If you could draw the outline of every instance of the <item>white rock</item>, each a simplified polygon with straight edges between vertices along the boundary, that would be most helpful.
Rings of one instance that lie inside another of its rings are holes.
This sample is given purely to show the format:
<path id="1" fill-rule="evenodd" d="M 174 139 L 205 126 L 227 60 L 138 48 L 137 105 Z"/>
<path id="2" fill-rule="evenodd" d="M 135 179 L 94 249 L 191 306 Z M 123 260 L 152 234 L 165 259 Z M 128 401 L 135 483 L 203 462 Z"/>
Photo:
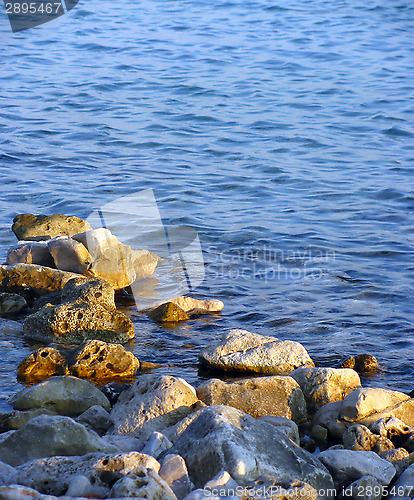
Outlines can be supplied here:
<path id="1" fill-rule="evenodd" d="M 125 435 L 131 434 L 141 439 L 148 439 L 153 431 L 161 431 L 165 428 L 173 425 L 193 411 L 192 407 L 198 400 L 195 389 L 183 379 L 170 376 L 151 374 L 146 374 L 138 377 L 133 386 L 122 393 L 111 411 L 111 418 L 114 423 L 114 433 Z"/>
<path id="2" fill-rule="evenodd" d="M 133 474 L 128 474 L 117 481 L 112 488 L 108 498 L 129 497 L 140 497 L 158 500 L 177 500 L 177 498 L 166 482 L 153 470 L 141 467 L 136 469 Z"/>
<path id="3" fill-rule="evenodd" d="M 363 476 L 368 475 L 372 476 L 382 485 L 386 486 L 390 483 L 396 472 L 395 467 L 387 461 L 382 459 L 375 453 L 371 451 L 357 451 L 336 449 L 334 450 L 327 450 L 319 454 L 318 457 L 331 473 L 337 487 L 348 486 L 350 482 Z"/>
<path id="4" fill-rule="evenodd" d="M 168 300 L 168 302 L 172 302 L 177 305 L 186 312 L 190 312 L 195 309 L 197 312 L 204 313 L 219 312 L 223 309 L 224 305 L 222 301 L 214 299 L 200 300 L 184 296 L 181 296 L 176 298 Z"/>
<path id="5" fill-rule="evenodd" d="M 167 454 L 161 462 L 161 467 L 158 474 L 164 479 L 171 488 L 179 500 L 180 500 L 190 493 L 195 488 L 189 477 L 187 468 L 184 460 L 181 456 L 174 454 Z"/>
<path id="6" fill-rule="evenodd" d="M 360 378 L 356 371 L 349 369 L 319 368 L 308 367 L 303 368 L 298 368 L 289 375 L 296 380 L 300 386 L 305 397 L 308 409 L 311 413 L 315 413 L 319 408 L 330 402 L 343 400 L 349 394 L 356 389 L 361 386 Z"/>
<path id="7" fill-rule="evenodd" d="M 243 330 L 232 330 L 228 333 L 224 333 L 221 340 L 202 350 L 199 356 L 200 362 L 213 368 L 228 371 L 243 371 L 279 375 L 287 375 L 300 366 L 315 366 L 304 347 L 296 341 L 281 341 L 273 337 L 264 336 Z"/>
<path id="8" fill-rule="evenodd" d="M 38 491 L 28 488 L 24 486 L 12 484 L 7 486 L 0 486 L 0 500 L 33 500 L 39 493 Z"/>
<path id="9" fill-rule="evenodd" d="M 204 490 L 210 491 L 213 496 L 217 496 L 222 497 L 231 494 L 235 492 L 238 485 L 227 471 L 222 471 L 217 474 L 210 480 L 204 485 Z"/>

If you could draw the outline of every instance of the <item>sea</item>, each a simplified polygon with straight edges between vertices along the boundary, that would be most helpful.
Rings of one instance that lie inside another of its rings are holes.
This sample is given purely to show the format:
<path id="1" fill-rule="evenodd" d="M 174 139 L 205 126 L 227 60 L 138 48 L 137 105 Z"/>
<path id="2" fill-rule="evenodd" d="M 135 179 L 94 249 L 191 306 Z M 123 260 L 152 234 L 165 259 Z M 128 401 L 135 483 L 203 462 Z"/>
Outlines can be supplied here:
<path id="1" fill-rule="evenodd" d="M 222 313 L 195 317 L 178 325 L 161 326 L 151 321 L 139 305 L 125 300 L 119 306 L 135 322 L 136 340 L 128 346 L 140 360 L 162 365 L 155 371 L 182 377 L 193 384 L 220 374 L 207 372 L 198 364 L 198 353 L 234 328 L 302 343 L 318 366 L 340 367 L 346 357 L 364 353 L 376 356 L 382 370 L 361 378 L 363 385 L 410 392 L 414 387 L 413 368 L 414 282 L 414 3 L 407 0 L 137 0 L 81 0 L 70 12 L 42 25 L 13 34 L 4 8 L 0 7 L 0 261 L 5 262 L 7 249 L 18 241 L 10 229 L 14 217 L 21 213 L 75 215 L 84 219 L 130 200 L 128 211 L 117 210 L 124 234 L 139 233 L 134 202 L 150 194 L 155 223 L 169 234 L 192 234 L 178 249 L 168 245 L 165 261 L 151 279 L 142 282 L 145 297 L 156 298 L 182 291 L 193 297 L 219 299 L 225 303 Z M 11 409 L 6 398 L 23 387 L 16 379 L 17 364 L 39 345 L 24 339 L 19 328 L 0 319 L 0 411 Z M 186 254 L 186 241 L 192 241 L 192 252 Z M 151 245 L 144 237 L 137 248 Z"/>

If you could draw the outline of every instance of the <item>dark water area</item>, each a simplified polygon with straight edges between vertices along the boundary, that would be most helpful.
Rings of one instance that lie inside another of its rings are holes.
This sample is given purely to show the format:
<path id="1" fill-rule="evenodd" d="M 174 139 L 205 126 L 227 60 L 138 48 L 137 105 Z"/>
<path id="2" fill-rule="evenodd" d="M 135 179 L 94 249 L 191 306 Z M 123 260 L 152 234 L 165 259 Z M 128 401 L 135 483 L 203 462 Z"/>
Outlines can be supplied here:
<path id="1" fill-rule="evenodd" d="M 414 258 L 414 157 L 413 61 L 414 3 L 406 1 L 347 0 L 334 3 L 320 0 L 273 2 L 264 1 L 172 0 L 99 2 L 82 0 L 71 12 L 38 28 L 12 34 L 4 10 L 0 17 L 0 131 L 0 258 L 4 261 L 8 247 L 16 241 L 10 229 L 13 217 L 20 213 L 64 213 L 85 218 L 98 207 L 144 189 L 152 189 L 165 226 L 185 225 L 198 231 L 205 265 L 205 280 L 191 295 L 201 298 L 218 298 L 226 304 L 222 314 L 193 319 L 170 329 L 153 324 L 133 306 L 126 308 L 136 327 L 136 343 L 130 347 L 139 359 L 167 365 L 159 371 L 182 376 L 195 385 L 200 380 L 197 353 L 231 327 L 302 342 L 317 364 L 336 367 L 345 356 L 367 352 L 377 357 L 384 371 L 363 381 L 364 385 L 407 391 L 413 390 Z M 6 397 L 20 388 L 15 377 L 16 364 L 34 348 L 13 329 L 3 328 L 0 344 L 0 409 L 7 409 Z"/>

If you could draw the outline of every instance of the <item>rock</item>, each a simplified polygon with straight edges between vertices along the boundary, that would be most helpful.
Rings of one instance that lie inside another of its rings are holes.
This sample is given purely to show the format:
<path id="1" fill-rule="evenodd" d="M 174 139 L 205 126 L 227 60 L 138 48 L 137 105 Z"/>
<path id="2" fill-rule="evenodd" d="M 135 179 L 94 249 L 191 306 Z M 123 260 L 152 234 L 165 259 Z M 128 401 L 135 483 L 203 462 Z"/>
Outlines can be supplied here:
<path id="1" fill-rule="evenodd" d="M 184 296 L 181 296 L 168 301 L 177 305 L 187 313 L 193 311 L 197 311 L 197 313 L 212 313 L 219 312 L 223 309 L 224 305 L 222 301 L 214 299 L 202 300 L 192 298 Z"/>
<path id="2" fill-rule="evenodd" d="M 143 448 L 142 452 L 156 458 L 164 451 L 172 447 L 172 444 L 168 438 L 161 433 L 154 431 Z"/>
<path id="3" fill-rule="evenodd" d="M 225 497 L 212 496 L 211 492 L 204 489 L 196 489 L 186 496 L 183 500 L 207 500 L 205 499 L 212 500 L 240 500 L 240 496 L 223 496 Z M 253 498 L 252 498 L 252 500 L 257 500 Z"/>
<path id="4" fill-rule="evenodd" d="M 313 362 L 302 345 L 293 341 L 280 341 L 276 338 L 259 335 L 242 330 L 232 330 L 228 333 L 223 335 L 222 340 L 202 350 L 199 356 L 200 362 L 215 369 L 230 371 L 252 372 L 279 375 L 287 375 L 297 368 L 304 365 L 314 366 Z"/>
<path id="5" fill-rule="evenodd" d="M 184 321 L 189 319 L 189 317 L 185 311 L 178 306 L 172 302 L 167 302 L 148 312 L 148 316 L 153 320 L 157 322 L 163 323 L 168 322 L 177 322 Z"/>
<path id="6" fill-rule="evenodd" d="M 142 452 L 145 443 L 138 439 L 131 436 L 121 435 L 116 435 L 106 434 L 103 438 L 109 443 L 114 445 L 118 448 L 123 452 L 127 453 L 132 452 Z"/>
<path id="7" fill-rule="evenodd" d="M 81 455 L 87 453 L 99 451 L 109 453 L 117 451 L 115 447 L 110 445 L 94 433 L 89 432 L 83 425 L 77 423 L 69 417 L 41 415 L 32 419 L 23 427 L 15 431 L 0 444 L 0 459 L 9 465 L 16 466 L 37 458 L 59 455 Z"/>
<path id="8" fill-rule="evenodd" d="M 6 413 L 0 415 L 0 432 L 5 432 L 11 430 L 16 430 L 24 426 L 31 419 L 40 415 L 55 415 L 57 414 L 45 408 L 39 408 L 35 409 L 26 411 L 14 411 Z"/>
<path id="9" fill-rule="evenodd" d="M 371 447 L 373 434 L 366 426 L 356 424 L 349 427 L 345 432 L 342 437 L 345 448 L 356 451 L 357 450 L 361 450 L 370 451 Z"/>
<path id="10" fill-rule="evenodd" d="M 295 422 L 287 418 L 275 416 L 264 416 L 259 419 L 278 427 L 278 430 L 284 433 L 293 441 L 299 446 L 300 445 L 299 428 Z"/>
<path id="11" fill-rule="evenodd" d="M 296 480 L 290 481 L 281 478 L 264 475 L 245 486 L 241 495 L 242 500 L 258 500 L 262 498 L 270 498 L 273 500 L 317 500 L 321 498 L 326 498 L 329 494 L 334 495 L 336 490 L 329 492 L 323 492 L 319 495 L 318 491 L 310 485 L 301 481 Z"/>
<path id="12" fill-rule="evenodd" d="M 115 482 L 122 477 L 143 467 L 158 472 L 160 465 L 154 458 L 137 452 L 119 454 L 91 453 L 81 456 L 58 456 L 34 460 L 18 467 L 18 483 L 33 488 L 45 494 L 63 495 L 75 478 L 81 475 L 87 478 L 94 488 L 106 488 L 105 498 Z"/>
<path id="13" fill-rule="evenodd" d="M 48 250 L 47 242 L 43 241 L 38 242 L 34 241 L 19 241 L 15 246 L 11 247 L 8 251 L 6 262 L 7 265 L 20 264 L 36 264 L 52 268 L 55 267 L 54 261 Z"/>
<path id="14" fill-rule="evenodd" d="M 364 418 L 373 414 L 380 412 L 401 402 L 410 399 L 407 395 L 400 392 L 381 389 L 367 388 L 358 388 L 350 394 L 343 400 L 340 413 L 340 417 L 346 421 L 352 422 L 359 421 Z"/>
<path id="15" fill-rule="evenodd" d="M 386 437 L 390 439 L 394 439 L 395 437 L 402 436 L 406 437 L 414 432 L 414 428 L 405 424 L 404 422 L 397 418 L 393 417 L 387 417 L 376 420 L 377 421 L 370 425 L 370 429 L 372 432 L 384 437 Z"/>
<path id="16" fill-rule="evenodd" d="M 25 487 L 20 485 L 13 484 L 8 486 L 0 486 L 0 500 L 31 500 L 38 496 L 39 492 L 30 488 Z"/>
<path id="17" fill-rule="evenodd" d="M 0 316 L 8 316 L 16 314 L 27 308 L 27 303 L 25 299 L 19 294 L 3 292 L 4 293 L 0 293 Z"/>
<path id="18" fill-rule="evenodd" d="M 360 422 L 369 427 L 372 424 L 376 421 L 383 418 L 396 418 L 404 422 L 407 426 L 414 427 L 414 399 L 409 399 L 393 406 L 389 407 L 377 413 L 371 414 L 360 419 Z"/>
<path id="19" fill-rule="evenodd" d="M 43 266 L 31 264 L 16 264 L 10 266 L 0 265 L 0 288 L 11 292 L 15 291 L 24 290 L 29 288 L 33 293 L 41 295 L 48 291 L 50 292 L 62 289 L 68 281 L 75 278 L 79 280 L 87 281 L 87 278 L 79 274 L 62 271 Z"/>
<path id="20" fill-rule="evenodd" d="M 140 367 L 140 362 L 132 353 L 119 344 L 110 344 L 97 340 L 90 340 L 83 344 L 73 353 L 70 368 L 71 373 L 76 377 L 99 380 L 101 383 L 110 380 L 130 379 L 136 375 Z"/>
<path id="21" fill-rule="evenodd" d="M 102 437 L 112 425 L 109 413 L 100 405 L 93 405 L 80 415 L 76 419 L 77 422 L 83 425 L 88 429 L 92 430 Z"/>
<path id="22" fill-rule="evenodd" d="M 70 482 L 65 496 L 70 497 L 83 497 L 98 498 L 106 496 L 107 492 L 105 488 L 94 487 L 86 476 L 81 474 L 74 477 Z"/>
<path id="23" fill-rule="evenodd" d="M 346 429 L 350 424 L 340 420 L 339 416 L 342 406 L 342 401 L 338 401 L 334 402 L 328 403 L 320 408 L 315 415 L 312 424 L 312 435 L 316 434 L 321 435 L 321 429 L 326 429 L 327 431 L 328 440 L 342 440 L 342 437 Z"/>
<path id="24" fill-rule="evenodd" d="M 393 445 L 392 441 L 387 438 L 381 436 L 373 435 L 371 438 L 371 450 L 378 454 L 383 451 L 389 450 L 395 448 L 394 443 Z"/>
<path id="25" fill-rule="evenodd" d="M 100 389 L 110 402 L 112 407 L 116 403 L 119 398 L 120 394 L 126 390 L 130 389 L 131 383 L 111 382 L 99 388 Z"/>
<path id="26" fill-rule="evenodd" d="M 30 354 L 30 355 L 19 363 L 17 370 L 17 375 L 18 379 L 26 383 L 35 383 L 46 379 L 54 375 L 65 375 L 69 374 L 66 359 L 57 349 L 50 347 L 43 347 Z"/>
<path id="27" fill-rule="evenodd" d="M 222 497 L 228 495 L 234 494 L 239 485 L 236 482 L 227 471 L 222 471 L 217 474 L 210 480 L 204 485 L 204 490 L 207 490 L 207 492 L 211 492 L 212 495 Z"/>
<path id="28" fill-rule="evenodd" d="M 212 379 L 201 384 L 197 389 L 198 398 L 208 405 L 226 405 L 234 407 L 257 418 L 267 415 L 273 415 L 287 418 L 299 423 L 306 421 L 306 405 L 303 394 L 297 382 L 289 376 L 270 376 L 266 377 L 254 378 L 227 383 L 217 379 Z"/>
<path id="29" fill-rule="evenodd" d="M 414 492 L 414 465 L 411 465 L 405 470 L 389 490 L 389 495 L 386 500 L 411 500 L 413 496 Z"/>
<path id="30" fill-rule="evenodd" d="M 225 470 L 240 484 L 255 480 L 261 475 L 268 474 L 281 477 L 301 480 L 320 490 L 327 490 L 333 488 L 332 480 L 326 469 L 310 454 L 300 448 L 272 425 L 256 419 L 234 408 L 227 406 L 214 406 L 203 408 L 176 441 L 168 453 L 178 454 L 183 457 L 187 465 L 191 479 L 197 487 L 201 487 L 219 472 Z M 321 499 L 333 498 L 333 492 L 320 496 Z"/>
<path id="31" fill-rule="evenodd" d="M 148 439 L 153 431 L 161 431 L 165 428 L 173 425 L 193 411 L 192 407 L 198 400 L 195 389 L 183 379 L 170 376 L 151 374 L 140 375 L 129 390 L 123 392 L 110 413 L 115 426 L 114 433 L 125 435 L 131 434 L 141 439 Z"/>
<path id="32" fill-rule="evenodd" d="M 137 251 L 133 250 L 130 246 L 120 243 L 116 237 L 106 228 L 100 228 L 100 229 L 88 231 L 74 235 L 73 238 L 84 245 L 87 249 L 91 257 L 91 265 L 88 270 L 92 275 L 103 278 L 111 284 L 116 290 L 124 288 L 132 284 L 137 278 L 136 268 L 139 274 L 139 278 L 147 277 L 153 273 L 158 263 L 158 257 L 145 250 Z"/>
<path id="33" fill-rule="evenodd" d="M 54 214 L 49 216 L 41 215 L 36 216 L 31 214 L 22 214 L 15 217 L 13 220 L 12 230 L 19 240 L 32 240 L 36 241 L 47 240 L 59 236 L 69 236 L 92 229 L 89 223 L 77 217 L 71 216 L 67 216 L 60 214 Z"/>
<path id="34" fill-rule="evenodd" d="M 63 376 L 59 377 L 53 377 L 36 385 L 23 389 L 8 400 L 15 410 L 30 410 L 36 408 L 46 408 L 60 414 L 71 416 L 78 416 L 89 408 L 94 405 L 99 405 L 108 411 L 110 408 L 110 404 L 107 398 L 97 388 L 87 381 L 71 376 Z"/>
<path id="35" fill-rule="evenodd" d="M 153 274 L 157 266 L 158 262 L 163 259 L 152 253 L 147 250 L 132 250 L 132 257 L 133 265 L 136 275 L 136 280 L 143 279 Z"/>
<path id="36" fill-rule="evenodd" d="M 361 386 L 360 378 L 354 370 L 347 369 L 319 368 L 308 367 L 304 368 L 298 368 L 289 375 L 296 380 L 300 386 L 305 397 L 309 413 L 314 413 L 321 407 L 330 402 L 342 400 L 350 393 Z"/>
<path id="37" fill-rule="evenodd" d="M 327 450 L 320 453 L 318 457 L 331 473 L 337 488 L 345 487 L 354 481 L 366 475 L 373 476 L 381 485 L 386 486 L 390 483 L 396 472 L 395 467 L 387 461 L 382 459 L 375 453 L 371 451 L 357 451 L 336 449 L 334 450 Z"/>
<path id="38" fill-rule="evenodd" d="M 359 373 L 364 374 L 377 371 L 380 368 L 377 360 L 374 356 L 367 354 L 361 354 L 357 356 L 348 358 L 342 365 L 342 368 L 348 368 L 353 369 Z"/>
<path id="39" fill-rule="evenodd" d="M 92 278 L 87 281 L 81 280 L 72 280 L 66 284 L 62 292 L 62 304 L 55 306 L 47 304 L 35 313 L 27 317 L 24 323 L 24 331 L 26 337 L 44 342 L 79 343 L 91 338 L 116 343 L 125 343 L 134 337 L 134 328 L 131 320 L 122 313 L 116 310 L 114 299 L 114 290 L 107 282 L 99 278 Z"/>
<path id="40" fill-rule="evenodd" d="M 366 475 L 357 480 L 352 483 L 339 495 L 338 500 L 344 500 L 349 498 L 352 500 L 380 500 L 383 496 L 383 492 L 386 491 L 380 483 L 373 476 Z"/>
<path id="41" fill-rule="evenodd" d="M 137 468 L 133 474 L 129 474 L 118 480 L 112 488 L 109 497 L 110 498 L 128 497 L 147 498 L 157 500 L 177 500 L 177 498 L 169 486 L 157 473 L 150 469 L 142 468 Z"/>
<path id="42" fill-rule="evenodd" d="M 53 259 L 56 268 L 62 270 L 76 273 L 88 276 L 95 276 L 90 270 L 92 263 L 92 259 L 86 247 L 81 243 L 70 237 L 62 236 L 49 240 L 48 249 Z"/>
<path id="43" fill-rule="evenodd" d="M 172 454 L 167 454 L 162 461 L 159 473 L 160 477 L 162 477 L 170 487 L 178 499 L 179 500 L 183 499 L 187 495 L 195 488 L 189 477 L 187 468 L 184 460 L 181 456 Z"/>
<path id="44" fill-rule="evenodd" d="M 2 486 L 12 484 L 16 482 L 17 478 L 17 473 L 16 469 L 7 464 L 3 462 L 0 462 L 0 486 Z"/>

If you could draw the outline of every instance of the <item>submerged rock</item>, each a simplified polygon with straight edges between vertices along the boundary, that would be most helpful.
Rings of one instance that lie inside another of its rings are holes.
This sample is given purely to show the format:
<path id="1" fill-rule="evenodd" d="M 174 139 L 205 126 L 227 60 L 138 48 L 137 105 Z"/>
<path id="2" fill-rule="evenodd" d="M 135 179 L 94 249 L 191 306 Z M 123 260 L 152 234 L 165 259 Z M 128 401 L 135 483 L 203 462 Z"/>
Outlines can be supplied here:
<path id="1" fill-rule="evenodd" d="M 27 317 L 24 323 L 24 331 L 26 337 L 44 342 L 79 343 L 89 339 L 97 339 L 117 343 L 125 343 L 134 337 L 134 328 L 130 319 L 116 309 L 114 298 L 114 291 L 110 284 L 99 278 L 93 278 L 86 281 L 82 280 L 72 280 L 66 284 L 62 292 L 62 303 L 58 305 L 47 304 L 33 314 Z"/>
<path id="2" fill-rule="evenodd" d="M 308 367 L 304 368 L 298 368 L 289 375 L 296 380 L 300 386 L 305 397 L 308 409 L 311 413 L 315 413 L 319 408 L 327 403 L 334 401 L 342 400 L 350 393 L 361 386 L 360 378 L 354 370 L 347 369 L 319 368 Z"/>
<path id="3" fill-rule="evenodd" d="M 377 360 L 374 356 L 367 354 L 360 354 L 355 357 L 351 357 L 344 361 L 341 368 L 348 368 L 353 369 L 359 373 L 365 374 L 379 370 L 379 365 Z"/>
<path id="4" fill-rule="evenodd" d="M 16 314 L 23 310 L 27 307 L 27 303 L 25 299 L 21 295 L 12 293 L 2 292 L 4 293 L 0 293 L 0 316 L 8 316 Z"/>
<path id="5" fill-rule="evenodd" d="M 95 433 L 89 432 L 84 426 L 65 416 L 41 415 L 32 419 L 24 426 L 13 432 L 0 443 L 0 459 L 9 465 L 16 466 L 37 458 L 59 455 L 81 455 L 92 452 L 99 452 L 111 453 L 116 452 L 117 448 L 109 444 Z"/>
<path id="6" fill-rule="evenodd" d="M 119 344 L 110 344 L 97 340 L 89 340 L 78 348 L 71 356 L 70 370 L 73 375 L 82 378 L 92 379 L 102 381 L 117 379 L 129 379 L 135 375 L 140 367 L 140 362 L 132 353 Z"/>
<path id="7" fill-rule="evenodd" d="M 114 433 L 125 435 L 131 434 L 141 439 L 148 439 L 153 431 L 161 431 L 165 428 L 173 425 L 193 411 L 192 407 L 198 400 L 195 389 L 183 379 L 170 376 L 151 374 L 147 374 L 139 376 L 132 387 L 122 393 L 111 411 L 111 417 L 114 423 Z"/>
<path id="8" fill-rule="evenodd" d="M 13 220 L 12 230 L 19 240 L 33 240 L 37 241 L 46 240 L 59 236 L 69 236 L 92 229 L 90 224 L 86 221 L 74 216 L 67 216 L 60 214 L 55 214 L 48 216 L 44 215 L 22 214 L 15 217 Z"/>
<path id="9" fill-rule="evenodd" d="M 307 416 L 305 399 L 297 382 L 289 376 L 270 376 L 236 381 L 229 384 L 218 379 L 213 379 L 201 384 L 197 389 L 197 395 L 203 402 L 209 405 L 226 405 L 234 407 L 257 418 L 269 415 L 284 417 L 299 423 L 304 422 Z"/>
<path id="10" fill-rule="evenodd" d="M 28 410 L 36 408 L 46 408 L 60 414 L 71 416 L 78 416 L 93 405 L 99 405 L 108 411 L 110 408 L 110 403 L 103 393 L 90 383 L 84 380 L 70 376 L 62 376 L 60 377 L 53 377 L 39 384 L 23 389 L 9 399 L 9 401 L 13 408 L 17 410 Z"/>
<path id="11" fill-rule="evenodd" d="M 65 375 L 69 374 L 66 358 L 56 349 L 51 347 L 44 347 L 38 349 L 18 364 L 17 377 L 26 383 L 35 383 L 46 379 L 54 375 Z"/>
<path id="12" fill-rule="evenodd" d="M 183 309 L 172 302 L 166 302 L 148 313 L 148 316 L 155 321 L 160 323 L 177 322 L 184 321 L 189 319 L 188 315 Z"/>
<path id="13" fill-rule="evenodd" d="M 177 440 L 174 445 L 168 452 L 182 456 L 187 464 L 190 477 L 196 487 L 201 487 L 218 473 L 223 470 L 228 472 L 238 484 L 245 484 L 258 478 L 264 474 L 271 475 L 288 480 L 299 480 L 309 484 L 318 490 L 324 490 L 319 499 L 330 499 L 334 497 L 333 486 L 331 476 L 322 464 L 309 453 L 300 448 L 274 426 L 250 416 L 234 408 L 226 406 L 213 406 L 202 409 Z"/>
<path id="14" fill-rule="evenodd" d="M 292 341 L 281 341 L 273 337 L 264 336 L 243 330 L 232 330 L 224 335 L 219 342 L 202 350 L 199 356 L 200 362 L 216 369 L 227 371 L 251 372 L 280 375 L 287 375 L 300 366 L 314 366 L 313 362 L 305 349 L 300 343 Z"/>

